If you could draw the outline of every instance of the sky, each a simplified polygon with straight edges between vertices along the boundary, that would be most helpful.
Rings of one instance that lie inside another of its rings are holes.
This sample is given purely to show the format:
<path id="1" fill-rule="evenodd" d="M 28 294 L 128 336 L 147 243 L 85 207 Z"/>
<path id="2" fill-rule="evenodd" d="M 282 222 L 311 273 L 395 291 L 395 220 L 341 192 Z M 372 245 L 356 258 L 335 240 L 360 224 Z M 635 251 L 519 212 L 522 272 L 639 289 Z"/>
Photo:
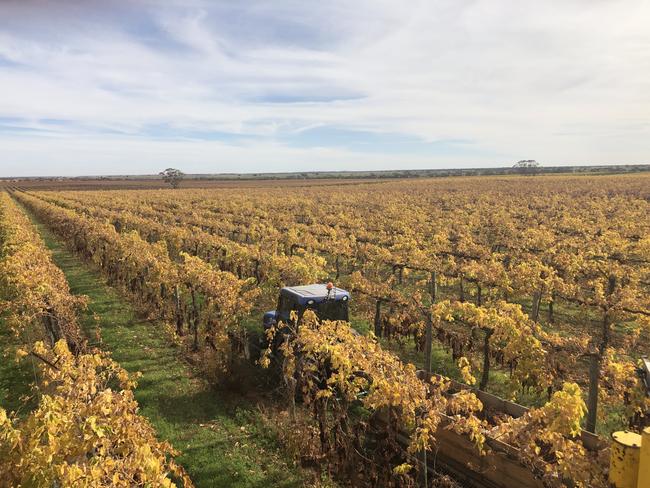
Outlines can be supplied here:
<path id="1" fill-rule="evenodd" d="M 543 165 L 650 163 L 650 2 L 646 0 L 392 0 L 157 1 L 139 0 L 0 0 L 0 176 L 151 174 L 173 166 L 187 173 L 207 173 L 413 169 L 510 166 L 520 159 L 535 159 Z"/>

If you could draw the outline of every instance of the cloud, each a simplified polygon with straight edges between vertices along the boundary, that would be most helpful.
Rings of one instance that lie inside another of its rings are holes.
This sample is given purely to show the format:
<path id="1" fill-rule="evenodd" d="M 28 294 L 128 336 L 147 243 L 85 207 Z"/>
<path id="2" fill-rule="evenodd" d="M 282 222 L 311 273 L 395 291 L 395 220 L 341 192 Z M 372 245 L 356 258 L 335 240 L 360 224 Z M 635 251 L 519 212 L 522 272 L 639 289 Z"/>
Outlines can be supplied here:
<path id="1" fill-rule="evenodd" d="M 650 16 L 650 6 L 642 0 L 553 0 L 545 2 L 478 0 L 412 1 L 408 6 L 394 1 L 321 2 L 284 0 L 276 2 L 202 2 L 103 1 L 36 2 L 23 0 L 0 3 L 0 174 L 75 174 L 81 172 L 80 161 L 96 161 L 85 173 L 150 172 L 175 160 L 188 171 L 286 171 L 299 165 L 307 169 L 367 169 L 371 167 L 440 167 L 508 164 L 520 158 L 535 158 L 547 164 L 578 163 L 621 163 L 646 161 L 650 148 L 650 34 L 644 23 Z"/>

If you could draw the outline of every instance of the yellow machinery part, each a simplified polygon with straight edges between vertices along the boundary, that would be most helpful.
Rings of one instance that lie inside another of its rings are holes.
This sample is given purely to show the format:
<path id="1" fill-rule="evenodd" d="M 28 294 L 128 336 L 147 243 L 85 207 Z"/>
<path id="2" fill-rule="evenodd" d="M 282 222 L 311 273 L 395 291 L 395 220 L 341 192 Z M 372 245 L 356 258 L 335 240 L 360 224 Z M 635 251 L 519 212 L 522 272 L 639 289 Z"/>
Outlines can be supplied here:
<path id="1" fill-rule="evenodd" d="M 612 434 L 612 440 L 609 476 L 610 482 L 616 488 L 638 488 L 637 481 L 638 481 L 639 463 L 642 437 L 638 434 L 627 431 L 620 431 Z"/>
<path id="2" fill-rule="evenodd" d="M 650 427 L 646 427 L 642 434 L 642 444 L 640 452 L 638 475 L 637 488 L 650 488 Z"/>

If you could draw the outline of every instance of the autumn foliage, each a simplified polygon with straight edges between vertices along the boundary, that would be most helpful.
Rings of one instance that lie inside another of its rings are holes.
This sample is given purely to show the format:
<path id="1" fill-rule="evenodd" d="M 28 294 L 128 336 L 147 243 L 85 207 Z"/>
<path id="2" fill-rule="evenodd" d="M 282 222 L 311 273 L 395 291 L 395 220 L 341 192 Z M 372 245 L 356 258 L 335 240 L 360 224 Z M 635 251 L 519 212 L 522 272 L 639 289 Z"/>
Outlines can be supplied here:
<path id="1" fill-rule="evenodd" d="M 105 353 L 89 350 L 79 326 L 77 313 L 87 303 L 85 298 L 72 295 L 62 271 L 53 263 L 49 252 L 26 216 L 4 193 L 0 193 L 0 320 L 13 331 L 19 345 L 16 354 L 17 360 L 30 360 L 35 370 L 34 395 L 37 401 L 34 410 L 20 416 L 0 408 L 0 485 L 45 487 L 58 486 L 110 487 L 153 486 L 193 486 L 188 477 L 172 458 L 176 453 L 168 444 L 158 441 L 150 424 L 138 414 L 138 405 L 133 396 L 136 381 Z"/>
<path id="2" fill-rule="evenodd" d="M 430 447 L 427 440 L 445 414 L 455 419 L 452 425 L 480 442 L 481 436 L 500 435 L 517 445 L 525 461 L 551 486 L 569 476 L 585 486 L 599 486 L 606 470 L 597 453 L 586 452 L 576 434 L 577 424 L 590 429 L 637 428 L 647 421 L 650 404 L 635 369 L 650 335 L 650 178 L 646 175 L 604 177 L 474 178 L 384 182 L 351 185 L 234 188 L 217 190 L 17 192 L 13 194 L 138 303 L 143 312 L 168 324 L 188 354 L 201 356 L 210 370 L 229 370 L 237 353 L 245 353 L 248 317 L 275 306 L 279 287 L 331 280 L 353 292 L 353 319 L 367 326 L 375 337 L 355 335 L 347 324 L 308 327 L 282 343 L 284 376 L 289 389 L 303 395 L 315 412 L 323 452 L 353 452 L 363 422 L 352 422 L 348 410 L 359 404 L 371 411 L 393 410 L 394 427 L 410 427 L 421 451 Z M 524 418 L 484 425 L 471 396 L 454 414 L 444 383 L 424 387 L 411 368 L 386 351 L 390 349 L 426 354 L 427 334 L 448 353 L 460 380 L 537 407 Z M 413 463 L 405 459 L 397 473 L 384 473 L 385 480 L 407 476 Z M 309 369 L 320 378 L 321 382 L 310 382 Z"/>
<path id="3" fill-rule="evenodd" d="M 8 418 L 4 410 L 0 409 L 0 482 L 4 486 L 31 486 L 40 487 L 63 486 L 112 487 L 153 486 L 160 487 L 193 486 L 183 469 L 170 458 L 177 453 L 167 444 L 158 441 L 150 424 L 138 414 L 138 405 L 131 392 L 137 383 L 105 353 L 92 353 L 73 355 L 62 339 L 52 349 L 37 341 L 29 351 L 20 350 L 20 356 L 30 355 L 38 358 L 42 379 L 35 392 L 39 398 L 38 407 L 24 419 Z"/>

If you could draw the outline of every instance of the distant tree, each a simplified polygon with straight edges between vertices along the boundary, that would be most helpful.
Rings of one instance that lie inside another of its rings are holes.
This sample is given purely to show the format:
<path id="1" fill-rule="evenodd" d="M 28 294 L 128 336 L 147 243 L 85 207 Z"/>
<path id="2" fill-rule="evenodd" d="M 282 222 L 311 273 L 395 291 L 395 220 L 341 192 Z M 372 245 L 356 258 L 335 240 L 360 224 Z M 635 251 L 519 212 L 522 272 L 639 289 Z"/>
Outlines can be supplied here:
<path id="1" fill-rule="evenodd" d="M 171 187 L 175 189 L 179 187 L 181 182 L 184 177 L 184 173 L 177 169 L 171 168 L 167 168 L 167 169 L 159 173 L 162 177 L 162 178 L 166 183 L 170 184 Z"/>
<path id="2" fill-rule="evenodd" d="M 516 163 L 513 167 L 520 173 L 527 174 L 538 174 L 540 166 L 538 162 L 534 160 L 521 160 Z"/>

